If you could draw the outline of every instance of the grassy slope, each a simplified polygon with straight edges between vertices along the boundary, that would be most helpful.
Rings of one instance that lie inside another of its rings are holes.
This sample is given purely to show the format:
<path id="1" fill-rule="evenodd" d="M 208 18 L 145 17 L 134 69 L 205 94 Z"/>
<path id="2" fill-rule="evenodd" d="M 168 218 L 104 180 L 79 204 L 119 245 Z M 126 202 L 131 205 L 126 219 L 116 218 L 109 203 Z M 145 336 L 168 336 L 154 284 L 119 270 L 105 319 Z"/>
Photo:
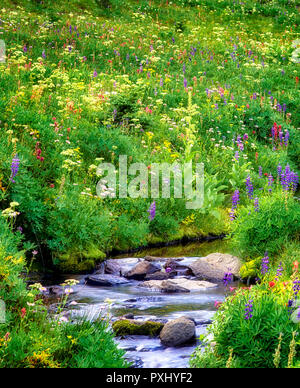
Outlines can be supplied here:
<path id="1" fill-rule="evenodd" d="M 276 165 L 289 163 L 295 170 L 299 161 L 299 114 L 297 107 L 299 100 L 296 65 L 289 61 L 292 51 L 291 43 L 297 36 L 295 29 L 296 12 L 293 6 L 288 7 L 285 15 L 283 5 L 256 7 L 260 13 L 254 12 L 250 1 L 243 10 L 238 6 L 233 13 L 226 3 L 206 2 L 199 7 L 161 4 L 157 2 L 128 2 L 125 6 L 111 1 L 112 8 L 104 8 L 91 1 L 41 2 L 24 1 L 5 1 L 1 12 L 3 36 L 9 53 L 8 66 L 3 72 L 0 83 L 2 133 L 0 137 L 0 151 L 2 162 L 0 176 L 3 188 L 1 207 L 6 208 L 11 200 L 19 201 L 21 214 L 15 226 L 23 227 L 27 240 L 34 242 L 43 256 L 50 252 L 55 263 L 68 270 L 83 270 L 93 267 L 95 261 L 112 248 L 127 249 L 154 242 L 176 239 L 186 235 L 217 234 L 228 230 L 228 211 L 230 196 L 235 189 L 243 187 L 246 176 L 251 171 L 256 182 L 259 165 L 266 172 L 276 175 Z M 99 200 L 95 195 L 96 183 L 95 168 L 100 158 L 116 164 L 119 155 L 126 154 L 132 162 L 183 162 L 188 140 L 187 127 L 195 134 L 193 151 L 198 160 L 205 163 L 207 184 L 205 208 L 194 212 L 186 211 L 184 201 L 157 200 L 157 217 L 150 224 L 147 211 L 152 200 Z M 292 133 L 290 146 L 274 152 L 268 138 L 274 120 Z M 237 168 L 233 160 L 232 139 L 246 132 L 250 137 Z M 21 158 L 21 168 L 14 185 L 9 182 L 11 158 L 16 154 Z M 278 103 L 287 105 L 288 116 L 271 107 L 269 101 L 269 92 Z M 193 99 L 188 103 L 188 92 L 183 86 L 185 77 Z M 223 147 L 214 147 L 219 140 Z M 43 160 L 37 158 L 40 152 Z"/>

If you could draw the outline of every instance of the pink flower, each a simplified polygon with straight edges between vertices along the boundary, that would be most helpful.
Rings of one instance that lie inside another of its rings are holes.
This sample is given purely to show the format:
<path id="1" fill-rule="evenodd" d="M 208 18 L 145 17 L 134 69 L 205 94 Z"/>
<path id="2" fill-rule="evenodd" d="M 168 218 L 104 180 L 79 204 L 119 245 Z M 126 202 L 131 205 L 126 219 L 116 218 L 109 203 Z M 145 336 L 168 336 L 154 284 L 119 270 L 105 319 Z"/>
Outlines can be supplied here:
<path id="1" fill-rule="evenodd" d="M 219 301 L 215 301 L 214 305 L 215 307 L 215 308 L 219 309 L 219 308 L 222 304 L 223 303 Z"/>

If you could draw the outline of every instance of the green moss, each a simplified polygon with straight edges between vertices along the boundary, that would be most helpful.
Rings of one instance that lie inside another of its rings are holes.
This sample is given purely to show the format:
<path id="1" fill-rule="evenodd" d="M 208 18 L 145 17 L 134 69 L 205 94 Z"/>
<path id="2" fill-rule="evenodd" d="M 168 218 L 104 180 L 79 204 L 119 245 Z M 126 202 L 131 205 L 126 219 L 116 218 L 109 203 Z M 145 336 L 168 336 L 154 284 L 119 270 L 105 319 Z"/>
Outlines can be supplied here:
<path id="1" fill-rule="evenodd" d="M 87 250 L 82 252 L 78 252 L 77 250 L 71 250 L 63 254 L 59 254 L 56 258 L 54 264 L 56 264 L 62 272 L 76 273 L 89 271 L 94 269 L 97 263 L 103 261 L 106 257 L 105 253 L 94 247 L 92 247 Z"/>
<path id="2" fill-rule="evenodd" d="M 121 320 L 114 322 L 112 326 L 114 331 L 116 335 L 120 336 L 129 335 L 147 335 L 153 337 L 158 336 L 164 325 L 162 323 L 149 321 L 147 322 L 140 322 L 129 320 Z"/>

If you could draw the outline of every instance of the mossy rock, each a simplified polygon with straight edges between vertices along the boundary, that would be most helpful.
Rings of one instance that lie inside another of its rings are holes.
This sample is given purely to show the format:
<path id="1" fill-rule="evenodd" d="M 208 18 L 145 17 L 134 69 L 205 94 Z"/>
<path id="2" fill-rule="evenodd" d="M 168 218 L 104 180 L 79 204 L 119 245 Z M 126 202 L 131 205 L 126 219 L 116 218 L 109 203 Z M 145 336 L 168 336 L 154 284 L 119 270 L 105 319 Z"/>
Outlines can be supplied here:
<path id="1" fill-rule="evenodd" d="M 81 252 L 75 249 L 62 254 L 58 254 L 55 260 L 54 264 L 58 266 L 59 270 L 62 272 L 75 273 L 88 272 L 94 269 L 97 263 L 103 261 L 106 257 L 105 253 L 94 247 L 93 247 Z"/>
<path id="2" fill-rule="evenodd" d="M 112 327 L 114 331 L 117 336 L 136 335 L 144 335 L 154 337 L 158 336 L 165 325 L 163 323 L 150 321 L 145 322 L 141 322 L 132 320 L 127 320 L 119 320 L 113 323 Z"/>

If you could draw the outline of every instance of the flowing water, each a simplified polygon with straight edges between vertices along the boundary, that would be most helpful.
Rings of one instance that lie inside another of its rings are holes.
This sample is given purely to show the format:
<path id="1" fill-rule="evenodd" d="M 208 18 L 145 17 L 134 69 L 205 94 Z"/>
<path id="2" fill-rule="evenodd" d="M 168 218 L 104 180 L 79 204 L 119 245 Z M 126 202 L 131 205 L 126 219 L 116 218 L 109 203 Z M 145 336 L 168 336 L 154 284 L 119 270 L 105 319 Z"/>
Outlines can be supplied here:
<path id="1" fill-rule="evenodd" d="M 216 310 L 214 302 L 224 300 L 226 291 L 223 285 L 214 288 L 180 294 L 164 294 L 137 287 L 139 282 L 133 281 L 126 285 L 115 287 L 94 287 L 86 285 L 83 276 L 76 277 L 81 282 L 74 288 L 75 294 L 70 298 L 78 303 L 73 309 L 73 313 L 88 316 L 91 320 L 101 314 L 107 314 L 108 305 L 112 320 L 131 312 L 136 320 L 159 319 L 166 321 L 180 317 L 185 316 L 195 319 L 196 324 L 196 338 L 204 334 Z M 117 338 L 120 347 L 126 351 L 126 357 L 138 367 L 151 368 L 180 368 L 188 366 L 190 356 L 197 346 L 201 345 L 199 340 L 183 347 L 175 348 L 167 348 L 161 345 L 159 338 L 152 338 L 141 336 L 129 336 L 123 339 Z M 136 257 L 144 257 L 150 255 L 160 257 L 185 257 L 181 264 L 187 265 L 195 259 L 213 252 L 226 252 L 226 245 L 219 241 L 209 243 L 199 244 L 191 244 L 185 247 L 175 247 L 152 250 L 135 254 Z M 133 257 L 115 258 L 129 270 L 135 266 L 138 259 Z"/>

